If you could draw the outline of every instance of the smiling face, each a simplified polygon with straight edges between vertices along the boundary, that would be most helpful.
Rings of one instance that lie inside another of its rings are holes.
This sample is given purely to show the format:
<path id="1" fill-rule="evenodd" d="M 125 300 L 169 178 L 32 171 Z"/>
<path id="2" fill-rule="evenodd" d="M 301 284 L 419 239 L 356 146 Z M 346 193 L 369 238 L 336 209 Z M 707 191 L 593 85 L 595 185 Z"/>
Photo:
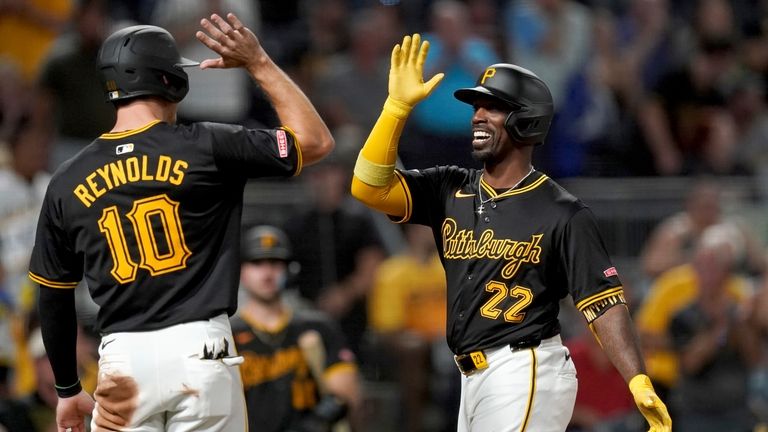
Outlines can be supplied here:
<path id="1" fill-rule="evenodd" d="M 472 156 L 477 160 L 484 163 L 493 160 L 500 160 L 504 154 L 510 150 L 511 145 L 511 141 L 504 125 L 506 119 L 510 112 L 510 107 L 506 104 L 494 98 L 486 97 L 477 98 L 473 103 L 474 113 L 472 120 L 472 132 L 473 136 L 472 145 Z"/>

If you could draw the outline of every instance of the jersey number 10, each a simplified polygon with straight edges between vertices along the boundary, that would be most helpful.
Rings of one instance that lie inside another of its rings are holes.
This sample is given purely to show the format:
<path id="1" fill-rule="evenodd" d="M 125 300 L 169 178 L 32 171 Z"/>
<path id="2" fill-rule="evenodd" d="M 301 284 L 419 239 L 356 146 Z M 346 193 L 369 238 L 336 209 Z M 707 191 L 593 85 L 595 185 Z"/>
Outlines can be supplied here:
<path id="1" fill-rule="evenodd" d="M 131 257 L 117 206 L 105 208 L 98 222 L 100 230 L 106 237 L 113 260 L 113 266 L 110 273 L 119 283 L 124 284 L 135 280 L 138 267 L 146 269 L 153 276 L 175 271 L 186 267 L 186 262 L 191 253 L 185 242 L 178 212 L 179 203 L 163 194 L 134 201 L 132 208 L 126 215 L 133 227 L 141 259 L 138 264 Z M 153 222 L 160 224 L 165 239 L 158 239 L 153 228 Z M 166 247 L 162 252 L 158 244 L 158 240 L 165 240 Z"/>

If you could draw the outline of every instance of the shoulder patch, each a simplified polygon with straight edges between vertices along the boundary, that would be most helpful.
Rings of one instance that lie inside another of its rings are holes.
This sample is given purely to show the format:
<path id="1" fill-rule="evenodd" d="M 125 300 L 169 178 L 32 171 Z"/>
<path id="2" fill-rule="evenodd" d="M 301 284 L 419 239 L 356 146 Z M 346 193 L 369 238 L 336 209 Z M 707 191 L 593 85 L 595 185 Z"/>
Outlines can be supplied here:
<path id="1" fill-rule="evenodd" d="M 288 148 L 286 132 L 280 129 L 277 129 L 276 132 L 277 143 L 279 156 L 282 158 L 286 158 L 288 155 Z"/>

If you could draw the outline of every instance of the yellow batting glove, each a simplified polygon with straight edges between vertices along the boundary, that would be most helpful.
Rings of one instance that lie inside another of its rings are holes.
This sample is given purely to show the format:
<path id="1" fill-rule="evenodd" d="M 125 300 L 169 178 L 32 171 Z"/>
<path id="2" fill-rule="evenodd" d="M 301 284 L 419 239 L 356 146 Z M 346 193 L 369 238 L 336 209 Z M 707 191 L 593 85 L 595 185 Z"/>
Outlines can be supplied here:
<path id="1" fill-rule="evenodd" d="M 648 376 L 643 374 L 638 374 L 629 381 L 629 388 L 633 396 L 634 400 L 640 411 L 650 425 L 649 432 L 671 432 L 672 422 L 665 405 L 657 395 Z"/>
<path id="2" fill-rule="evenodd" d="M 390 100 L 403 109 L 408 110 L 416 104 L 427 97 L 444 77 L 444 73 L 438 73 L 425 83 L 423 79 L 423 68 L 429 48 L 429 41 L 421 41 L 421 36 L 417 33 L 412 36 L 405 36 L 402 43 L 395 46 L 392 51 L 388 90 Z"/>

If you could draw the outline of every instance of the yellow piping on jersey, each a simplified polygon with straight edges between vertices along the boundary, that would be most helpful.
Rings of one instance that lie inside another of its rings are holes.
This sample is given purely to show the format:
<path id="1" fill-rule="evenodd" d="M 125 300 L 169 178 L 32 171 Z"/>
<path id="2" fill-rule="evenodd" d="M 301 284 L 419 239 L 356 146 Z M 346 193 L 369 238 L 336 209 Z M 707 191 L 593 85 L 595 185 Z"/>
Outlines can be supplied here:
<path id="1" fill-rule="evenodd" d="M 302 170 L 303 166 L 303 157 L 300 144 L 298 138 L 293 130 L 286 126 L 281 126 L 280 129 L 282 129 L 289 133 L 293 137 L 294 145 L 296 150 L 297 156 L 297 164 L 296 169 L 293 176 L 298 176 Z"/>
<path id="2" fill-rule="evenodd" d="M 619 295 L 623 296 L 623 286 L 619 286 L 611 289 L 606 290 L 583 299 L 576 304 L 576 308 L 581 311 L 586 307 L 593 303 L 612 296 Z"/>
<path id="3" fill-rule="evenodd" d="M 412 214 L 412 196 L 406 181 L 403 176 L 399 171 L 395 170 L 395 177 L 399 182 L 405 194 L 405 213 L 402 219 L 395 221 L 395 223 L 403 223 L 407 222 L 410 218 Z"/>
<path id="4" fill-rule="evenodd" d="M 161 122 L 162 121 L 158 119 L 150 122 L 142 127 L 125 131 L 117 132 L 111 132 L 105 133 L 100 136 L 101 139 L 118 139 L 133 135 L 144 131 Z"/>
<path id="5" fill-rule="evenodd" d="M 293 316 L 293 312 L 289 309 L 285 309 L 278 322 L 271 328 L 257 321 L 246 309 L 241 312 L 241 317 L 254 329 L 268 333 L 277 333 L 285 329 Z"/>
<path id="6" fill-rule="evenodd" d="M 520 432 L 526 431 L 528 423 L 530 419 L 531 413 L 533 407 L 535 391 L 536 391 L 536 380 L 537 360 L 535 350 L 534 348 L 530 348 L 529 350 L 531 354 L 531 361 L 530 384 L 529 395 L 525 412 L 524 418 L 521 424 Z"/>
<path id="7" fill-rule="evenodd" d="M 549 178 L 545 175 L 541 175 L 543 176 L 531 184 L 525 187 L 519 189 L 509 190 L 502 193 L 498 195 L 494 188 L 487 184 L 481 176 L 480 182 L 481 186 L 486 193 L 492 198 L 503 198 L 515 195 L 524 193 L 534 189 L 543 183 Z"/>
<path id="8" fill-rule="evenodd" d="M 31 272 L 28 273 L 30 279 L 39 284 L 47 286 L 53 288 L 59 288 L 66 289 L 75 288 L 78 284 L 78 282 L 59 282 L 53 281 L 37 275 Z"/>

